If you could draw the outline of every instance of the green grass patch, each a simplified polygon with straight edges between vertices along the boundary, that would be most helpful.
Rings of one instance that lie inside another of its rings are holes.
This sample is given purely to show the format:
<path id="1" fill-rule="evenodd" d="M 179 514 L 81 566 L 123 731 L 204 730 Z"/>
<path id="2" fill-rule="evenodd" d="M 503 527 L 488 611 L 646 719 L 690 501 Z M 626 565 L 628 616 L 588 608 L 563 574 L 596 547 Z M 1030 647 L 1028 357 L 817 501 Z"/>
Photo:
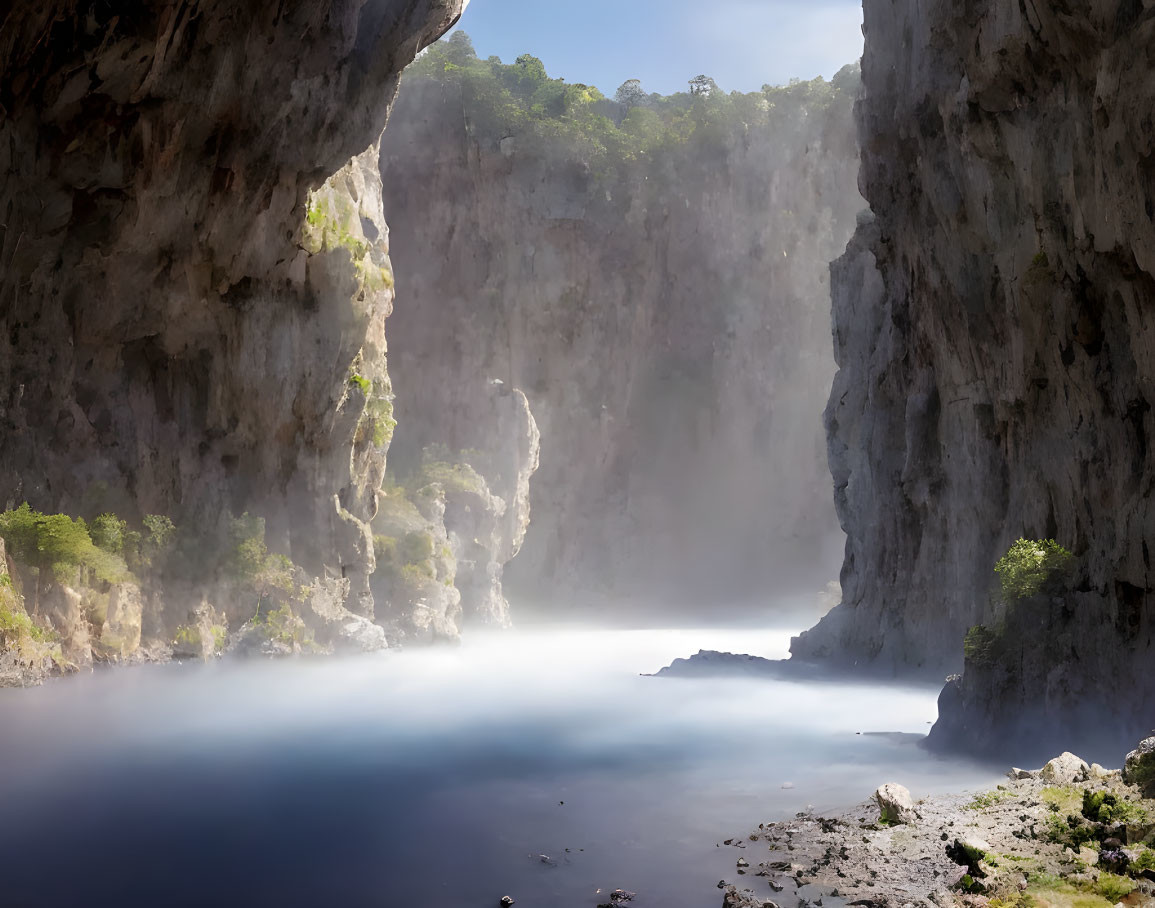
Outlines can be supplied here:
<path id="1" fill-rule="evenodd" d="M 1002 790 L 993 790 L 988 792 L 977 795 L 964 807 L 964 809 L 977 811 L 987 809 L 1014 797 L 1010 791 Z"/>

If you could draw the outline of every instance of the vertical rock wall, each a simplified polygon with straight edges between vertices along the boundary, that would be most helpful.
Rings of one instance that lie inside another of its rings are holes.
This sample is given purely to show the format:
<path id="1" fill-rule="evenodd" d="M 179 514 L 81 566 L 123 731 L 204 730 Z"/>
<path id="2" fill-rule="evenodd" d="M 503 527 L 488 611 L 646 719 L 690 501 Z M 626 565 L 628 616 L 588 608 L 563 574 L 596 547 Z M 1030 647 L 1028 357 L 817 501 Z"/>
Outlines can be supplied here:
<path id="1" fill-rule="evenodd" d="M 1155 70 L 1155 8 L 1139 2 L 966 3 L 866 0 L 864 94 L 858 113 L 863 162 L 860 184 L 872 210 L 834 270 L 834 322 L 839 370 L 826 414 L 838 512 L 849 537 L 843 571 L 844 603 L 793 646 L 801 657 L 837 659 L 886 671 L 918 669 L 939 673 L 962 665 L 962 637 L 970 625 L 1001 621 L 990 595 L 995 561 L 1017 537 L 1053 537 L 1076 554 L 1080 566 L 1069 593 L 1017 629 L 1015 669 L 970 699 L 973 716 L 1033 714 L 1055 731 L 1071 718 L 1076 702 L 1128 723 L 1150 703 L 1155 612 L 1150 550 L 1154 530 L 1151 399 L 1155 398 Z"/>
<path id="2" fill-rule="evenodd" d="M 153 1 L 130 5 L 59 0 L 42 4 L 18 3 L 0 17 L 0 374 L 0 506 L 27 500 L 40 510 L 78 513 L 98 494 L 101 506 L 130 518 L 156 512 L 212 533 L 230 513 L 255 512 L 267 517 L 270 543 L 313 574 L 347 578 L 347 604 L 364 615 L 373 613 L 367 578 L 374 560 L 366 522 L 374 515 L 388 438 L 365 428 L 388 391 L 384 324 L 394 294 L 375 152 L 403 66 L 458 18 L 461 0 L 306 0 L 242 3 Z"/>
<path id="3" fill-rule="evenodd" d="M 626 600 L 632 615 L 648 599 L 667 611 L 684 599 L 696 605 L 745 598 L 760 601 L 790 584 L 821 586 L 836 533 L 819 419 L 831 376 L 826 275 L 828 261 L 842 249 L 862 202 L 853 185 L 858 161 L 849 113 L 858 76 L 851 69 L 836 78 L 830 103 L 812 110 L 795 101 L 794 115 L 727 129 L 714 143 L 633 162 L 612 179 L 598 172 L 579 140 L 491 132 L 454 81 L 406 76 L 381 152 L 402 304 L 390 320 L 399 425 L 393 463 L 403 470 L 430 443 L 485 450 L 491 439 L 484 415 L 495 386 L 524 389 L 541 430 L 541 467 L 532 481 L 533 525 L 507 579 L 525 607 Z"/>

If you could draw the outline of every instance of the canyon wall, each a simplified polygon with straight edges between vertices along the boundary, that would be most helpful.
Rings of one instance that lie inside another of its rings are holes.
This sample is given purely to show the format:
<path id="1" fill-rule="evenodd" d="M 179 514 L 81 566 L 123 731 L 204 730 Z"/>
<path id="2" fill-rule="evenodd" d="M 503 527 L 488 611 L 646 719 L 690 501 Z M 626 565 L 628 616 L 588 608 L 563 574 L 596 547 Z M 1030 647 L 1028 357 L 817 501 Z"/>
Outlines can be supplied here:
<path id="1" fill-rule="evenodd" d="M 420 460 L 422 448 L 440 443 L 467 460 L 487 445 L 486 398 L 502 388 L 524 390 L 541 430 L 541 466 L 531 486 L 532 526 L 506 577 L 522 610 L 572 614 L 574 605 L 627 603 L 631 615 L 658 601 L 667 617 L 680 603 L 761 601 L 792 583 L 813 592 L 833 576 L 840 540 L 832 509 L 820 418 L 831 376 L 827 263 L 843 249 L 862 201 L 855 188 L 857 156 L 850 111 L 859 78 L 849 67 L 832 82 L 801 83 L 749 94 L 645 96 L 639 88 L 613 102 L 587 86 L 551 80 L 532 56 L 508 65 L 477 59 L 459 35 L 407 71 L 382 149 L 381 164 L 401 301 L 389 321 L 398 428 L 390 465 L 402 474 Z"/>
<path id="2" fill-rule="evenodd" d="M 269 544 L 328 589 L 329 615 L 373 617 L 369 580 L 375 562 L 368 523 L 375 513 L 391 426 L 384 326 L 394 296 L 377 165 L 377 144 L 403 67 L 458 19 L 462 0 L 306 0 L 246 3 L 149 1 L 118 11 L 116 4 L 57 0 L 41 4 L 18 3 L 0 19 L 0 238 L 0 504 L 10 508 L 25 500 L 44 512 L 115 512 L 136 523 L 146 514 L 168 515 L 178 526 L 224 536 L 231 516 L 249 512 L 265 517 Z M 150 606 L 158 634 L 186 620 L 182 603 Z"/>
<path id="3" fill-rule="evenodd" d="M 839 516 L 848 536 L 841 606 L 794 644 L 795 656 L 838 660 L 874 670 L 943 672 L 962 666 L 962 636 L 977 623 L 1011 635 L 994 665 L 969 660 L 965 677 L 944 696 L 944 719 L 963 741 L 977 729 L 1028 735 L 1110 726 L 1142 732 L 1151 725 L 1153 605 L 1150 542 L 1155 524 L 1150 449 L 1155 373 L 1155 66 L 1155 10 L 1140 2 L 966 3 L 866 0 L 864 94 L 857 111 L 863 156 L 860 185 L 872 209 L 833 271 L 835 349 L 839 367 L 826 417 Z M 1054 538 L 1076 555 L 1075 575 L 1062 595 L 1023 604 L 1023 613 L 1008 616 L 990 594 L 995 560 L 1019 537 Z"/>

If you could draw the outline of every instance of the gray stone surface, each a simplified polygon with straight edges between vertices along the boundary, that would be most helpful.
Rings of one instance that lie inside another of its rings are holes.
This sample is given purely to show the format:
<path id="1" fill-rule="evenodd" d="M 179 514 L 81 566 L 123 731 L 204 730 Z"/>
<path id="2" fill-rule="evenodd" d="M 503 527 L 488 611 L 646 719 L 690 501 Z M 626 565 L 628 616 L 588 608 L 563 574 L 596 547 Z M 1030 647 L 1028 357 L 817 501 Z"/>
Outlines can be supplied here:
<path id="1" fill-rule="evenodd" d="M 860 184 L 872 209 L 833 271 L 835 350 L 839 368 L 825 418 L 838 512 L 848 535 L 841 606 L 794 644 L 794 653 L 888 671 L 946 673 L 963 665 L 962 639 L 970 625 L 1000 621 L 998 601 L 989 597 L 995 560 L 1020 536 L 1056 539 L 1076 554 L 1080 566 L 1072 590 L 1058 603 L 1044 603 L 1009 646 L 1007 661 L 967 668 L 967 678 L 944 705 L 958 712 L 958 741 L 996 719 L 1023 743 L 1036 734 L 1092 736 L 1102 728 L 1129 735 L 1151 726 L 1155 629 L 1149 547 L 1155 515 L 1150 492 L 1155 472 L 1149 453 L 1155 392 L 1155 342 L 1150 314 L 1155 295 L 1155 126 L 1147 113 L 1155 94 L 1155 69 L 1145 62 L 1155 36 L 1155 11 L 1140 3 L 1019 4 L 866 0 L 864 94 L 858 113 L 863 159 Z"/>
<path id="2" fill-rule="evenodd" d="M 106 5 L 64 1 L 14 6 L 0 32 L 0 171 L 18 176 L 0 185 L 0 507 L 27 500 L 39 510 L 77 512 L 96 489 L 107 507 L 133 520 L 146 513 L 169 514 L 180 525 L 220 531 L 228 512 L 250 511 L 267 517 L 270 545 L 314 575 L 349 579 L 347 607 L 366 618 L 374 615 L 367 577 L 373 565 L 367 522 L 374 514 L 386 449 L 364 430 L 368 402 L 349 382 L 353 371 L 372 382 L 377 396 L 387 394 L 385 323 L 393 296 L 376 149 L 403 66 L 458 18 L 462 0 L 302 0 L 294 3 L 148 0 L 129 17 Z M 73 662 L 89 662 L 87 631 L 70 591 L 58 586 L 44 602 Z M 326 233 L 307 209 L 311 200 L 337 228 Z M 151 600 L 143 605 L 180 613 L 188 603 Z M 145 615 L 146 623 L 169 626 L 182 620 Z M 136 623 L 122 607 L 112 621 Z"/>
<path id="3" fill-rule="evenodd" d="M 697 159 L 671 154 L 640 160 L 609 188 L 599 183 L 584 149 L 572 140 L 550 143 L 530 134 L 498 139 L 471 121 L 460 92 L 408 73 L 382 144 L 381 162 L 398 284 L 398 305 L 389 323 L 399 425 L 391 463 L 402 466 L 434 441 L 456 449 L 488 447 L 492 433 L 484 418 L 491 381 L 524 390 L 541 430 L 542 463 L 533 483 L 533 528 L 504 579 L 524 603 L 589 605 L 596 600 L 652 600 L 667 614 L 675 601 L 757 595 L 803 574 L 807 588 L 826 583 L 841 544 L 832 507 L 819 418 L 833 372 L 830 345 L 827 264 L 845 245 L 862 202 L 856 188 L 857 153 L 849 113 L 856 80 L 848 76 L 829 111 L 772 129 L 752 123 L 747 131 L 734 130 Z"/>

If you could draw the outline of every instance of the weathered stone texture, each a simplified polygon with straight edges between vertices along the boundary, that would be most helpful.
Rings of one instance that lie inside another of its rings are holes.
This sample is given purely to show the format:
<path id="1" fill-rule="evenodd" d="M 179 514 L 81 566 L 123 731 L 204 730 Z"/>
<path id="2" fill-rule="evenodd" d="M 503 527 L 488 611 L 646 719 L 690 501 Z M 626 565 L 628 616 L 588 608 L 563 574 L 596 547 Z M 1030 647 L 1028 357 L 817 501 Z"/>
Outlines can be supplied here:
<path id="1" fill-rule="evenodd" d="M 249 510 L 267 517 L 270 544 L 313 574 L 349 578 L 349 607 L 372 615 L 367 576 L 373 565 L 366 524 L 373 514 L 386 450 L 358 432 L 368 402 L 349 385 L 352 369 L 377 384 L 386 383 L 384 325 L 393 297 L 375 147 L 402 68 L 460 15 L 461 0 L 151 1 L 131 6 L 60 0 L 54 3 L 18 3 L 0 17 L 0 430 L 0 506 L 27 501 L 41 510 L 78 513 L 98 494 L 103 506 L 134 520 L 147 513 L 169 514 L 180 525 L 219 529 L 229 514 Z M 313 195 L 344 220 L 330 237 L 310 236 Z"/>
<path id="2" fill-rule="evenodd" d="M 970 625 L 999 621 L 991 567 L 1016 537 L 1053 537 L 1076 554 L 1081 568 L 1071 590 L 1042 614 L 1019 620 L 1013 664 L 971 668 L 944 707 L 957 712 L 958 728 L 1046 729 L 1052 735 L 1107 726 L 1125 735 L 1150 724 L 1154 618 L 1150 549 L 1155 523 L 1150 452 L 1155 375 L 1155 65 L 1155 9 L 1136 2 L 966 3 L 866 0 L 864 95 L 857 112 L 863 155 L 860 185 L 873 210 L 834 269 L 834 316 L 838 372 L 826 416 L 838 511 L 848 539 L 843 575 L 844 602 L 792 648 L 797 657 L 835 659 L 878 670 L 945 672 L 962 664 L 962 638 Z"/>

